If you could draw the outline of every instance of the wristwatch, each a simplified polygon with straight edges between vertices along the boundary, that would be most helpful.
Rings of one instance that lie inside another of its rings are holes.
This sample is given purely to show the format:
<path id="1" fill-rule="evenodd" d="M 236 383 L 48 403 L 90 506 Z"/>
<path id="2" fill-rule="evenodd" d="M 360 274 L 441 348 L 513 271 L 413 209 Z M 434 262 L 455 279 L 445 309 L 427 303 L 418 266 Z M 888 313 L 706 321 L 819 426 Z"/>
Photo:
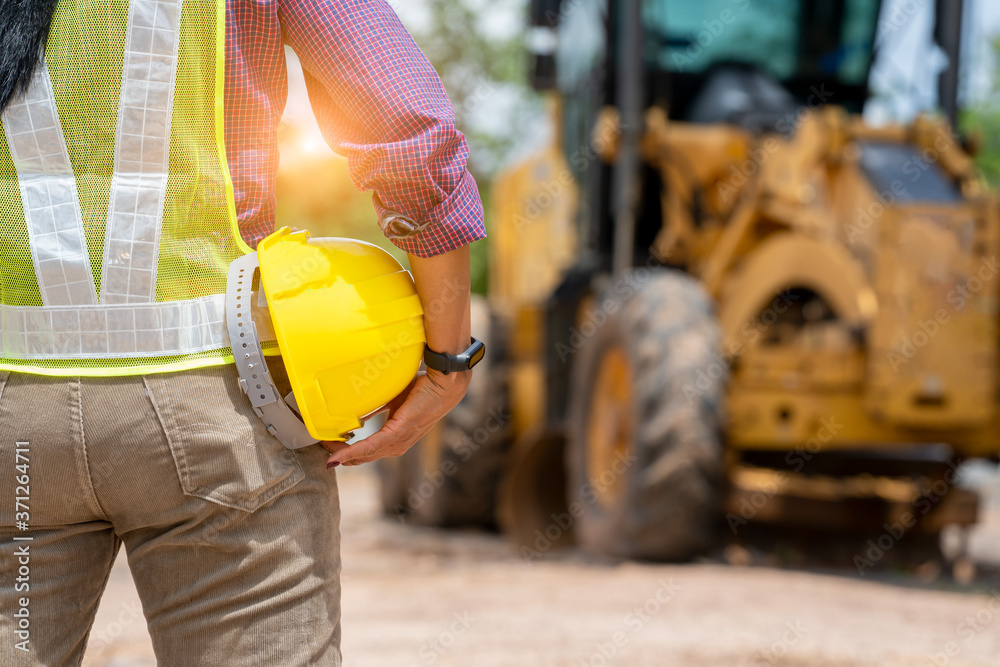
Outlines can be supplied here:
<path id="1" fill-rule="evenodd" d="M 472 345 L 459 355 L 451 355 L 433 351 L 425 343 L 424 361 L 427 367 L 447 375 L 453 372 L 468 372 L 481 361 L 485 354 L 485 344 L 472 337 Z"/>

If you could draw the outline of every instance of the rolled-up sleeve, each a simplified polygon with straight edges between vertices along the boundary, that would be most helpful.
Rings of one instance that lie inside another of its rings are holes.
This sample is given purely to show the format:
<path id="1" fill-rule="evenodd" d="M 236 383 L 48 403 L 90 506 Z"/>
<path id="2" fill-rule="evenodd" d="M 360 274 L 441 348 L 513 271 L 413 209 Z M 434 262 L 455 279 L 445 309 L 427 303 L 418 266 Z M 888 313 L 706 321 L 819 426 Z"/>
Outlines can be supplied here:
<path id="1" fill-rule="evenodd" d="M 423 257 L 444 253 L 485 237 L 482 202 L 475 181 L 467 169 L 468 145 L 456 126 L 454 109 L 437 74 L 385 1 L 282 0 L 279 13 L 284 39 L 296 52 L 303 66 L 312 106 L 325 137 L 333 149 L 347 158 L 352 179 L 358 189 L 375 191 L 373 199 L 383 231 L 402 250 Z"/>

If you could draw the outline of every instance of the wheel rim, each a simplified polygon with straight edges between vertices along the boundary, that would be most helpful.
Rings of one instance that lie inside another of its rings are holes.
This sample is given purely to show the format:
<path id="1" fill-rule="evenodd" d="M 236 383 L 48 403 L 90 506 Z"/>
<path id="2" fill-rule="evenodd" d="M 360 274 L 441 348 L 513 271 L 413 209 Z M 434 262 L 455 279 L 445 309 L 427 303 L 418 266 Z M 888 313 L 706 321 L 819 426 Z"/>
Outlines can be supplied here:
<path id="1" fill-rule="evenodd" d="M 606 507 L 614 506 L 626 489 L 626 466 L 634 437 L 632 374 L 625 351 L 618 345 L 610 349 L 602 356 L 591 395 L 590 410 L 587 419 L 587 479 L 599 504 Z"/>

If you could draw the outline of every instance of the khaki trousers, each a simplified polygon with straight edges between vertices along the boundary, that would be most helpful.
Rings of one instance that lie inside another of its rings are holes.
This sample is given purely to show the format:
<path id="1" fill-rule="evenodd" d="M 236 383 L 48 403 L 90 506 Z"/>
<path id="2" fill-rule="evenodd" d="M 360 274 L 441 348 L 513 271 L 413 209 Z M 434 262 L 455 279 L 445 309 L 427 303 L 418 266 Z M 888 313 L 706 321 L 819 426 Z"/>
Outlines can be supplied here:
<path id="1" fill-rule="evenodd" d="M 177 373 L 123 378 L 51 378 L 0 371 L 0 665 L 80 665 L 98 604 L 120 545 L 124 543 L 159 664 L 169 666 L 340 666 L 339 506 L 334 472 L 325 469 L 326 452 L 318 445 L 291 452 L 270 436 L 239 389 L 234 366 Z"/>

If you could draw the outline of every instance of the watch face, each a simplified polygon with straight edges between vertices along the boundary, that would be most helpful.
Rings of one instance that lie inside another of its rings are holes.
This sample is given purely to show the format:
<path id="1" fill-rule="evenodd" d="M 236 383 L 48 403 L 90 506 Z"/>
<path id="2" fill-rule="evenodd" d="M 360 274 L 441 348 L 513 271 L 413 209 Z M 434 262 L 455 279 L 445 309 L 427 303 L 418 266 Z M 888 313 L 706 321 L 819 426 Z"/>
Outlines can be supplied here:
<path id="1" fill-rule="evenodd" d="M 473 351 L 470 357 L 469 362 L 469 367 L 470 369 L 480 362 L 484 356 L 486 350 L 485 345 L 480 344 L 475 351 Z"/>

